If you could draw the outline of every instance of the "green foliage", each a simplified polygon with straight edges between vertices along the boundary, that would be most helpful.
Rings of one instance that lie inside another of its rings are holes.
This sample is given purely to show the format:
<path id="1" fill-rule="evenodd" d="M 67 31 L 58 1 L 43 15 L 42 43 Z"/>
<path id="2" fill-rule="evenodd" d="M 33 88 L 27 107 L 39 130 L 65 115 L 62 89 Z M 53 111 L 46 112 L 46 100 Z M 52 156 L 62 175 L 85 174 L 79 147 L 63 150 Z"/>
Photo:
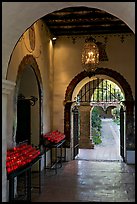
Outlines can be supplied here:
<path id="1" fill-rule="evenodd" d="M 120 119 L 119 118 L 117 119 L 112 120 L 118 125 L 120 125 Z"/>
<path id="2" fill-rule="evenodd" d="M 93 128 L 97 128 L 98 131 L 102 128 L 100 115 L 99 114 L 99 109 L 98 111 L 97 107 L 94 107 L 93 111 L 92 112 L 92 126 Z"/>
<path id="3" fill-rule="evenodd" d="M 94 97 L 92 95 L 92 99 L 93 101 L 93 97 L 95 101 L 106 101 L 106 98 L 108 102 L 110 100 L 113 101 L 117 100 L 120 101 L 124 99 L 124 96 L 119 87 L 113 82 L 109 80 L 104 80 L 98 84 L 100 85 L 95 89 L 94 94 L 93 92 Z"/>
<path id="4" fill-rule="evenodd" d="M 101 136 L 101 132 L 99 131 L 95 128 L 93 128 L 92 134 L 93 134 L 92 138 L 95 145 L 96 143 L 96 145 L 102 143 Z"/>
<path id="5" fill-rule="evenodd" d="M 114 117 L 113 121 L 117 124 L 119 125 L 120 123 L 120 108 L 117 107 L 113 109 L 112 112 L 112 113 Z"/>
<path id="6" fill-rule="evenodd" d="M 116 108 L 113 109 L 112 112 L 116 117 L 119 117 L 120 113 L 120 109 L 116 107 Z"/>
<path id="7" fill-rule="evenodd" d="M 102 127 L 101 123 L 101 119 L 99 113 L 99 111 L 97 107 L 94 107 L 93 111 L 92 112 L 92 136 L 94 144 L 100 144 L 102 142 L 101 137 L 101 131 L 100 131 Z"/>

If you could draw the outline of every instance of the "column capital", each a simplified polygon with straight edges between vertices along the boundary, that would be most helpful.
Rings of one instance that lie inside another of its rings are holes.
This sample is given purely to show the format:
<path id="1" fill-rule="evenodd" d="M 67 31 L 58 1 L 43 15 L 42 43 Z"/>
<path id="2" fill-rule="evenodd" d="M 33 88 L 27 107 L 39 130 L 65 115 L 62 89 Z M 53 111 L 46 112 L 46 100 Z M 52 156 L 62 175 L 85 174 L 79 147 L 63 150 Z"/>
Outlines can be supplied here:
<path id="1" fill-rule="evenodd" d="M 80 106 L 90 106 L 90 102 L 80 102 Z"/>
<path id="2" fill-rule="evenodd" d="M 14 88 L 16 84 L 15 82 L 3 79 L 2 80 L 2 94 L 5 94 L 9 95 Z"/>
<path id="3" fill-rule="evenodd" d="M 86 105 L 83 105 L 85 106 L 80 106 L 79 109 L 81 111 L 86 111 L 86 112 L 91 110 L 91 106 L 89 105 L 90 106 Z"/>

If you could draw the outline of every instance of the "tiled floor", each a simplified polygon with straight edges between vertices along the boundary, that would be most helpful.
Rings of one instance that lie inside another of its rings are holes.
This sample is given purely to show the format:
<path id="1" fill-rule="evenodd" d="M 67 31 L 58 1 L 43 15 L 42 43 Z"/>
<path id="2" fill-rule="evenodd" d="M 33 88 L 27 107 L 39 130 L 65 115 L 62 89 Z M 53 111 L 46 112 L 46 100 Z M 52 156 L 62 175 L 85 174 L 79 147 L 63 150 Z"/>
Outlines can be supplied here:
<path id="1" fill-rule="evenodd" d="M 39 194 L 38 190 L 32 188 L 32 202 L 135 202 L 135 169 L 134 165 L 127 165 L 122 162 L 112 161 L 114 162 L 106 161 L 97 161 L 77 160 L 73 160 L 68 162 L 64 162 L 62 168 L 58 169 L 58 173 L 56 175 L 54 170 L 46 173 L 45 170 L 42 172 L 41 187 L 41 193 Z M 36 185 L 38 178 L 37 174 L 33 175 L 32 183 Z"/>
<path id="2" fill-rule="evenodd" d="M 63 162 L 62 168 L 59 168 L 56 175 L 54 170 L 48 171 L 43 170 L 41 180 L 41 193 L 39 194 L 38 190 L 32 188 L 32 202 L 135 202 L 135 165 L 128 165 L 122 162 L 122 160 L 119 154 L 119 142 L 118 135 L 119 133 L 114 123 L 110 125 L 112 132 L 106 128 L 107 120 L 104 120 L 104 125 L 105 137 L 102 136 L 103 142 L 98 146 L 93 149 L 80 149 L 79 154 L 74 161 Z M 38 174 L 34 173 L 32 176 L 32 184 L 35 185 L 38 183 Z"/>

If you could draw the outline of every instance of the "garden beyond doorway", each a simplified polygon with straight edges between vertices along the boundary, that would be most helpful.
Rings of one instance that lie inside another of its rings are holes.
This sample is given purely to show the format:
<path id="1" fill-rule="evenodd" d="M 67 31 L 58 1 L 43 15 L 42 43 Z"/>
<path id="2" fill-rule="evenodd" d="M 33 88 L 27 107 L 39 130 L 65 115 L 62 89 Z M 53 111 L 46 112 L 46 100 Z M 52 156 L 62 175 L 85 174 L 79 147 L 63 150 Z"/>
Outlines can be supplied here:
<path id="1" fill-rule="evenodd" d="M 102 143 L 99 144 L 94 146 L 94 149 L 79 149 L 79 153 L 76 159 L 83 160 L 89 160 L 108 161 L 122 161 L 120 154 L 120 129 L 119 131 L 120 126 L 114 122 L 112 118 L 107 118 L 103 119 L 100 120 L 102 120 L 102 124 L 101 133 Z"/>

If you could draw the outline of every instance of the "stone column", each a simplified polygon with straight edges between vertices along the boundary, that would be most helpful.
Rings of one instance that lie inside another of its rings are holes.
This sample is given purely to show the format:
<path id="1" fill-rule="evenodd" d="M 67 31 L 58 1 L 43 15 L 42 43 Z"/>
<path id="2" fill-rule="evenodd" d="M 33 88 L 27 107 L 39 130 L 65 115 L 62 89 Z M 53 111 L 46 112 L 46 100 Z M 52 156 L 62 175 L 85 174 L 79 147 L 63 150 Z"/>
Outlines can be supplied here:
<path id="1" fill-rule="evenodd" d="M 134 123 L 135 125 L 134 117 L 135 119 L 134 115 L 135 105 L 135 101 L 124 101 L 123 104 L 125 105 L 126 109 L 125 108 L 126 116 L 125 132 L 126 134 L 126 162 L 129 164 L 135 164 L 135 130 Z"/>
<path id="2" fill-rule="evenodd" d="M 79 107 L 80 113 L 80 137 L 79 146 L 80 148 L 89 149 L 91 148 L 92 150 L 94 147 L 94 145 L 91 139 L 90 138 L 90 114 L 91 106 L 89 105 L 83 105 Z"/>
<path id="3" fill-rule="evenodd" d="M 2 80 L 2 202 L 7 202 L 8 200 L 8 193 L 7 186 L 8 188 L 7 181 L 6 164 L 7 145 L 7 119 L 8 115 L 7 108 L 8 96 L 11 92 L 13 89 L 15 85 L 16 84 L 12 82 L 7 80 Z"/>
<path id="4" fill-rule="evenodd" d="M 92 112 L 93 106 L 89 106 L 91 107 L 90 112 L 90 139 L 92 142 L 93 144 L 92 137 Z"/>

